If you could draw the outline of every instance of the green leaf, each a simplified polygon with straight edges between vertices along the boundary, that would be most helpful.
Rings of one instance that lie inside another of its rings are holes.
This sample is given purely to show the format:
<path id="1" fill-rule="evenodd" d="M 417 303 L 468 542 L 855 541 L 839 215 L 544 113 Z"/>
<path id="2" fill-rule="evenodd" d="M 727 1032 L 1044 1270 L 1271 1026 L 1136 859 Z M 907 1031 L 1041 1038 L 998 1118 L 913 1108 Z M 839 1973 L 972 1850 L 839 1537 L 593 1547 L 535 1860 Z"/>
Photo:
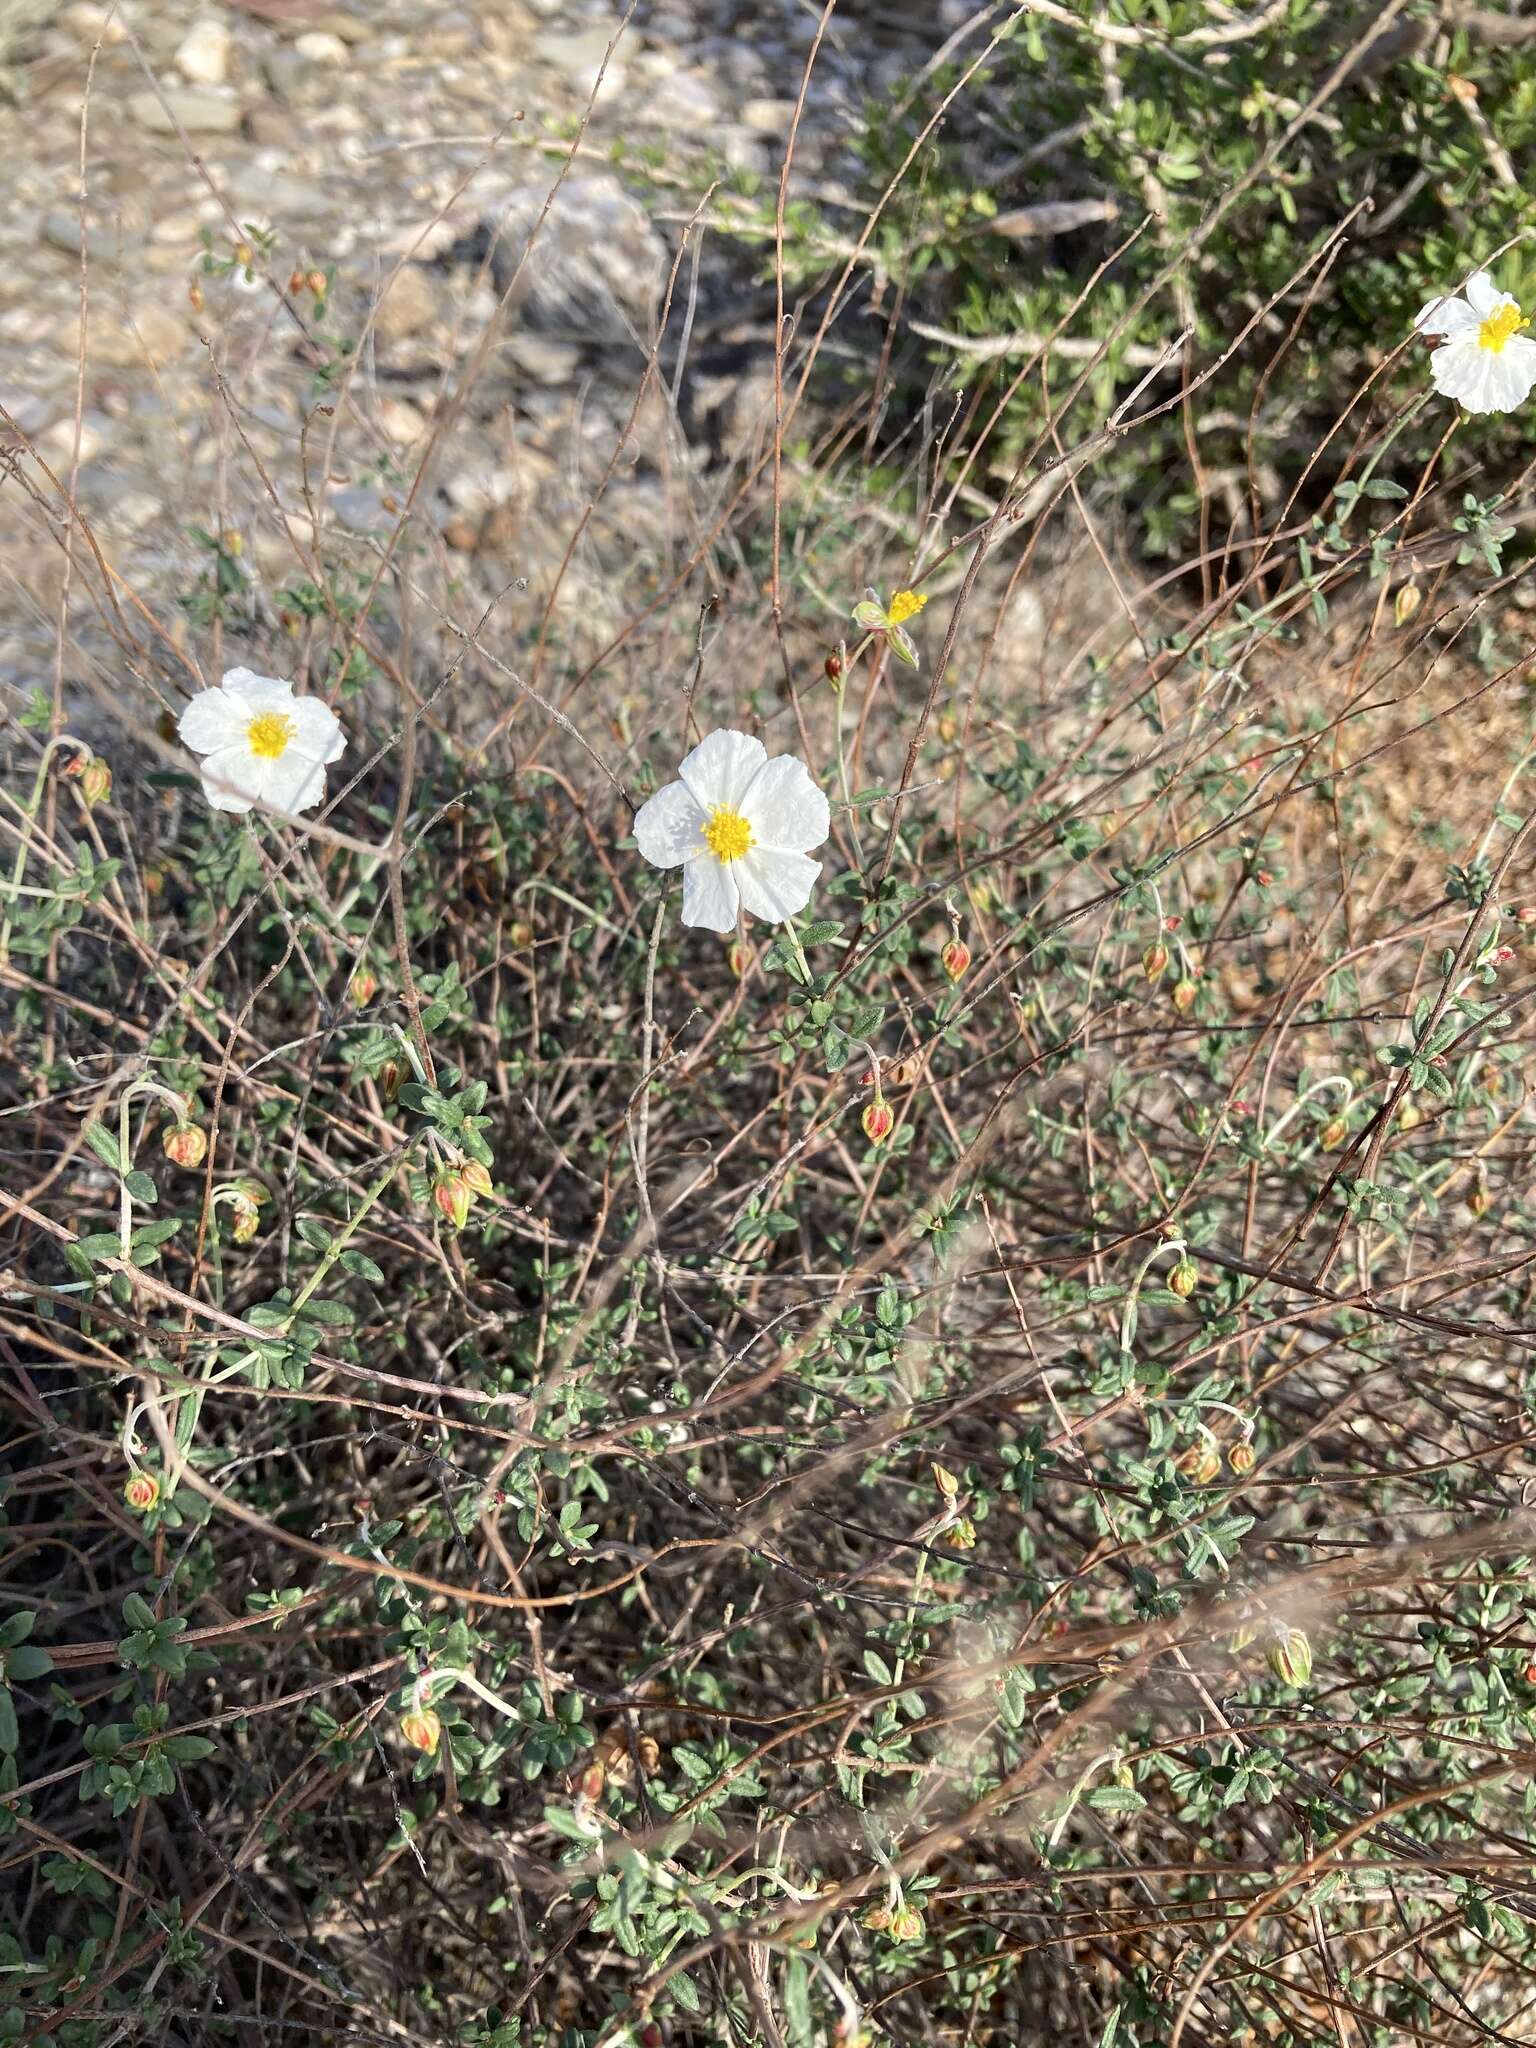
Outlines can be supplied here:
<path id="1" fill-rule="evenodd" d="M 298 1235 L 307 1245 L 323 1254 L 330 1250 L 333 1242 L 331 1234 L 317 1219 L 310 1217 L 300 1217 L 296 1222 L 295 1227 Z"/>
<path id="2" fill-rule="evenodd" d="M 127 1173 L 123 1178 L 123 1184 L 133 1201 L 143 1204 L 153 1203 L 157 1198 L 157 1188 L 155 1182 L 147 1172 L 136 1169 Z"/>
<path id="3" fill-rule="evenodd" d="M 115 1172 L 121 1173 L 122 1163 L 118 1141 L 111 1131 L 99 1122 L 91 1121 L 84 1125 L 82 1135 L 85 1141 L 102 1161 Z"/>

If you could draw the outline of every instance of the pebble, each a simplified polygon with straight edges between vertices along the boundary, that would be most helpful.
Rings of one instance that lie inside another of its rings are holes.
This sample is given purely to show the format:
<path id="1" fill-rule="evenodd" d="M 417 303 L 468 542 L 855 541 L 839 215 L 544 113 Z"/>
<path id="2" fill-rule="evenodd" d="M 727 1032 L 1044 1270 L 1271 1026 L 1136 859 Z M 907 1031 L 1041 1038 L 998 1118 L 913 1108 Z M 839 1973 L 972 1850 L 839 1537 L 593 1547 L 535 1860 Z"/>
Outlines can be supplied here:
<path id="1" fill-rule="evenodd" d="M 561 73 L 570 87 L 579 93 L 590 94 L 612 39 L 612 32 L 600 28 L 578 33 L 540 33 L 533 38 L 532 55 Z M 623 93 L 628 80 L 627 68 L 623 60 L 624 42 L 622 38 L 607 65 L 597 97 L 599 105 Z"/>
<path id="2" fill-rule="evenodd" d="M 434 321 L 442 303 L 442 290 L 421 265 L 407 263 L 390 284 L 375 313 L 373 332 L 376 342 L 387 349 L 418 334 Z"/>
<path id="3" fill-rule="evenodd" d="M 349 62 L 348 44 L 338 35 L 328 30 L 321 30 L 300 35 L 294 42 L 294 50 L 308 62 L 324 65 L 341 66 Z"/>
<path id="4" fill-rule="evenodd" d="M 546 386 L 558 386 L 571 382 L 580 366 L 581 351 L 575 344 L 528 332 L 518 332 L 510 336 L 505 349 L 519 370 L 536 383 Z"/>
<path id="5" fill-rule="evenodd" d="M 377 415 L 380 427 L 388 439 L 398 445 L 407 446 L 421 439 L 427 430 L 427 422 L 419 408 L 408 400 L 397 398 L 388 398 L 380 402 L 377 408 Z"/>
<path id="6" fill-rule="evenodd" d="M 126 6 L 111 7 L 102 0 L 79 0 L 65 9 L 61 18 L 64 26 L 92 44 L 99 40 L 106 47 L 118 46 L 126 41 L 133 16 Z"/>
<path id="7" fill-rule="evenodd" d="M 189 134 L 238 132 L 242 119 L 242 108 L 238 98 L 209 89 L 165 88 L 163 97 L 147 90 L 128 95 L 125 106 L 129 115 L 144 131 L 159 135 L 176 135 L 178 123 Z"/>
<path id="8" fill-rule="evenodd" d="M 48 246 L 76 259 L 80 256 L 82 244 L 81 224 L 78 215 L 72 211 L 60 208 L 51 210 L 45 215 L 41 227 L 41 239 Z M 109 230 L 88 228 L 83 237 L 85 254 L 92 263 L 113 263 L 120 253 L 119 238 Z"/>
<path id="9" fill-rule="evenodd" d="M 216 18 L 205 16 L 196 20 L 178 47 L 175 56 L 176 66 L 185 78 L 194 85 L 221 86 L 227 83 L 232 47 L 230 30 Z"/>
<path id="10" fill-rule="evenodd" d="M 375 489 L 359 486 L 350 486 L 335 492 L 331 500 L 331 505 L 341 525 L 349 531 L 362 534 L 378 534 L 391 530 L 396 519 L 385 509 L 381 493 Z"/>
<path id="11" fill-rule="evenodd" d="M 787 137 L 796 102 L 790 99 L 755 98 L 745 101 L 739 109 L 738 120 L 743 127 L 754 134 L 779 140 Z"/>

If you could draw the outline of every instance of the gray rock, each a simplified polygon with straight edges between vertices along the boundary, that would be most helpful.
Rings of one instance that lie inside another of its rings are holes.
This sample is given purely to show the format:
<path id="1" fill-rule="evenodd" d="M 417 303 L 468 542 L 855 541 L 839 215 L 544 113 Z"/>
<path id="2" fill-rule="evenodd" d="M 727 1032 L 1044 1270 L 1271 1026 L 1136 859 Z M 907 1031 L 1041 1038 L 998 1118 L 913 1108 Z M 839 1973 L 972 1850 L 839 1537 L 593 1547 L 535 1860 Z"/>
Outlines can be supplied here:
<path id="1" fill-rule="evenodd" d="M 756 98 L 745 101 L 740 108 L 738 117 L 741 125 L 754 134 L 776 140 L 787 138 L 794 111 L 795 101 L 790 99 Z"/>
<path id="2" fill-rule="evenodd" d="M 240 129 L 243 109 L 238 98 L 209 89 L 165 88 L 162 96 L 146 90 L 128 96 L 126 106 L 130 117 L 146 132 L 159 135 L 175 135 L 178 124 L 189 134 L 210 133 L 236 133 Z"/>
<path id="3" fill-rule="evenodd" d="M 569 87 L 577 93 L 590 94 L 612 38 L 612 30 L 595 28 L 573 34 L 541 32 L 533 37 L 532 50 L 534 57 L 559 71 Z M 627 82 L 625 55 L 627 38 L 621 38 L 607 64 L 597 96 L 599 105 L 622 94 Z"/>
<path id="4" fill-rule="evenodd" d="M 195 86 L 222 86 L 227 82 L 232 44 L 229 28 L 215 18 L 205 16 L 196 19 L 176 50 L 175 62 L 184 77 Z"/>
<path id="5" fill-rule="evenodd" d="M 560 189 L 517 280 L 512 306 L 522 328 L 573 341 L 624 342 L 648 334 L 657 302 L 665 258 L 664 246 L 644 211 L 612 174 L 604 172 L 569 179 Z M 496 210 L 487 213 L 484 225 L 496 238 L 492 253 L 492 273 L 499 291 L 505 291 L 545 206 L 547 184 L 514 187 Z"/>
<path id="6" fill-rule="evenodd" d="M 576 345 L 531 332 L 520 332 L 511 336 L 506 345 L 507 353 L 520 371 L 535 383 L 550 387 L 566 384 L 574 379 L 580 364 L 580 350 Z"/>
<path id="7" fill-rule="evenodd" d="M 380 534 L 392 530 L 396 520 L 384 507 L 381 494 L 377 490 L 353 485 L 336 492 L 331 499 L 331 507 L 340 524 L 349 531 L 361 534 Z"/>
<path id="8" fill-rule="evenodd" d="M 80 257 L 82 244 L 81 225 L 77 213 L 64 209 L 53 209 L 46 214 L 41 225 L 41 239 L 46 245 L 74 258 Z M 111 263 L 119 256 L 119 242 L 115 235 L 104 229 L 88 228 L 83 236 L 85 253 L 92 263 Z"/>

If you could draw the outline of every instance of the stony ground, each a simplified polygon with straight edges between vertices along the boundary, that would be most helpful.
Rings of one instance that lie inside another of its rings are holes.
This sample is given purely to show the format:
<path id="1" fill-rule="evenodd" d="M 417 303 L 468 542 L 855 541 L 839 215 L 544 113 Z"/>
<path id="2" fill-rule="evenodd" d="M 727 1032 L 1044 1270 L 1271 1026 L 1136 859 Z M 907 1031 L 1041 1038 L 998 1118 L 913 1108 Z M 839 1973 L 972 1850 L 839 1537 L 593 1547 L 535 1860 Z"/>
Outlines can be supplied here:
<path id="1" fill-rule="evenodd" d="M 152 604 L 205 587 L 214 561 L 199 534 L 238 533 L 253 631 L 280 619 L 300 543 L 375 546 L 408 507 L 412 538 L 481 596 L 520 576 L 548 586 L 582 508 L 609 466 L 634 401 L 667 277 L 689 221 L 714 180 L 709 219 L 769 213 L 788 120 L 820 11 L 799 0 L 640 0 L 628 16 L 603 0 L 344 0 L 42 6 L 0 0 L 0 50 L 20 112 L 0 201 L 0 398 L 9 474 L 0 479 L 0 685 L 46 681 L 60 641 L 61 510 L 71 486 L 109 570 Z M 668 356 L 559 589 L 574 631 L 633 601 L 633 578 L 659 573 L 666 550 L 701 531 L 765 429 L 773 309 L 759 254 L 707 226 L 677 276 L 687 361 Z M 851 174 L 850 139 L 861 100 L 930 57 L 970 8 L 928 0 L 839 8 L 818 63 L 796 159 L 799 187 L 834 197 Z M 64 665 L 109 676 L 111 647 L 70 607 Z M 592 120 L 548 218 L 542 211 L 612 43 Z M 506 318 L 486 330 L 536 227 Z"/>

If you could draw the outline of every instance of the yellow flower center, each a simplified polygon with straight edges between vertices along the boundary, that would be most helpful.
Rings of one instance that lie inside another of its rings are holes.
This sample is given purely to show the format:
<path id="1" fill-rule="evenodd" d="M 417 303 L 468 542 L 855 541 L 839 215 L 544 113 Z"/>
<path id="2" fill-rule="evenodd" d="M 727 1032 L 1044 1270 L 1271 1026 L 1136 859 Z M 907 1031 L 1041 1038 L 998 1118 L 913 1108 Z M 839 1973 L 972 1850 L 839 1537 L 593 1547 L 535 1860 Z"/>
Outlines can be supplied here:
<path id="1" fill-rule="evenodd" d="M 264 711 L 252 719 L 247 729 L 247 742 L 252 754 L 262 759 L 276 759 L 282 756 L 293 739 L 295 732 L 294 721 L 286 715 L 275 711 Z"/>
<path id="2" fill-rule="evenodd" d="M 1479 347 L 1489 352 L 1500 353 L 1511 338 L 1520 330 L 1530 323 L 1522 317 L 1518 304 L 1509 301 L 1481 323 L 1478 332 Z"/>
<path id="3" fill-rule="evenodd" d="M 740 813 L 721 804 L 713 810 L 703 828 L 703 838 L 712 852 L 721 862 L 728 863 L 744 857 L 755 843 L 751 826 Z"/>
<path id="4" fill-rule="evenodd" d="M 928 596 L 909 590 L 894 593 L 887 616 L 891 624 L 898 626 L 921 612 L 928 602 Z"/>

